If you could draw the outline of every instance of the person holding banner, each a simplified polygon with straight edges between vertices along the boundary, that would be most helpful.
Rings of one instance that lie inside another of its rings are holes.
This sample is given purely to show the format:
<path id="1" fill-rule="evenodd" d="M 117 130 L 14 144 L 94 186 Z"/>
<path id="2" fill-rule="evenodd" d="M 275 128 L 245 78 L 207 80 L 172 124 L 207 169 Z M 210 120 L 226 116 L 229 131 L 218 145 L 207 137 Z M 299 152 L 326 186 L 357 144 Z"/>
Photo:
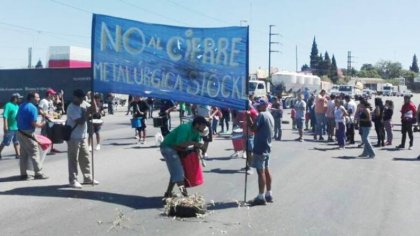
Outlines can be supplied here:
<path id="1" fill-rule="evenodd" d="M 173 130 L 167 135 L 164 140 L 161 144 L 160 149 L 161 153 L 165 160 L 170 174 L 170 179 L 167 190 L 164 195 L 164 198 L 170 198 L 175 196 L 173 192 L 172 193 L 175 183 L 179 188 L 183 196 L 188 196 L 188 193 L 185 187 L 184 180 L 184 172 L 178 152 L 186 150 L 190 145 L 197 149 L 203 149 L 204 145 L 200 143 L 201 135 L 207 126 L 208 122 L 203 116 L 198 116 L 194 118 L 193 122 L 182 124 Z"/>
<path id="2" fill-rule="evenodd" d="M 42 173 L 42 162 L 40 161 L 40 157 L 38 143 L 35 137 L 35 129 L 44 127 L 46 125 L 46 121 L 38 122 L 38 110 L 36 106 L 40 100 L 39 94 L 35 92 L 32 92 L 27 95 L 27 101 L 20 105 L 19 110 L 17 116 L 17 121 L 18 129 L 17 138 L 20 144 L 20 150 L 21 154 L 20 163 L 20 180 L 28 180 L 29 178 L 27 172 L 29 159 L 32 163 L 35 174 L 34 179 L 47 179 L 48 177 Z"/>
<path id="3" fill-rule="evenodd" d="M 271 187 L 271 183 L 272 177 L 268 167 L 269 167 L 269 162 L 271 150 L 271 144 L 272 138 L 274 134 L 274 118 L 268 110 L 267 112 L 268 102 L 264 99 L 259 99 L 255 105 L 259 113 L 259 114 L 255 122 L 253 120 L 249 111 L 247 113 L 247 120 L 255 134 L 254 142 L 253 157 L 251 164 L 251 167 L 256 168 L 258 174 L 258 178 L 259 192 L 258 196 L 253 200 L 252 205 L 264 205 L 268 202 L 273 202 Z"/>
<path id="4" fill-rule="evenodd" d="M 247 163 L 245 168 L 241 170 L 245 170 L 248 175 L 252 175 L 253 171 L 251 170 L 250 165 L 252 163 L 254 144 L 254 138 L 255 132 L 251 129 L 251 124 L 255 123 L 258 116 L 258 112 L 253 105 L 252 100 L 253 100 L 253 96 L 249 96 L 249 109 L 247 112 L 246 110 L 238 111 L 236 117 L 236 122 L 243 130 L 244 136 L 245 134 L 244 141 L 246 150 L 242 158 L 247 159 Z M 248 123 L 247 120 L 247 115 L 248 113 L 250 117 L 253 122 L 254 123 Z"/>
<path id="5" fill-rule="evenodd" d="M 77 181 L 78 169 L 78 163 L 84 178 L 83 184 L 98 184 L 100 183 L 91 177 L 91 173 L 87 137 L 88 139 L 87 129 L 88 113 L 97 113 L 95 100 L 92 101 L 92 106 L 84 100 L 85 94 L 81 89 L 78 89 L 73 92 L 73 100 L 67 109 L 67 119 L 66 124 L 72 127 L 70 139 L 67 143 L 68 147 L 68 167 L 70 187 L 77 188 L 82 188 L 82 185 Z"/>

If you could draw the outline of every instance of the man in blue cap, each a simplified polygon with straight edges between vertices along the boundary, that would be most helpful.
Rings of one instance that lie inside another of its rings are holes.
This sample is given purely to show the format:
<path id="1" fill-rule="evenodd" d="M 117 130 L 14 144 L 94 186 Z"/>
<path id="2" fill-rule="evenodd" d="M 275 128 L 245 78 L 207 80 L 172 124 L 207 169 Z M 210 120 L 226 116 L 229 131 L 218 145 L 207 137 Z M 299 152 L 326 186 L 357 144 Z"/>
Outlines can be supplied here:
<path id="1" fill-rule="evenodd" d="M 251 165 L 252 167 L 256 168 L 258 175 L 259 195 L 252 201 L 251 205 L 266 205 L 266 202 L 271 202 L 273 201 L 271 189 L 271 182 L 272 178 L 268 168 L 269 166 L 269 159 L 271 151 L 271 143 L 274 132 L 274 118 L 268 110 L 267 112 L 268 102 L 264 99 L 259 99 L 254 106 L 258 109 L 259 115 L 254 123 L 248 114 L 248 121 L 255 133 L 254 141 L 253 158 Z"/>

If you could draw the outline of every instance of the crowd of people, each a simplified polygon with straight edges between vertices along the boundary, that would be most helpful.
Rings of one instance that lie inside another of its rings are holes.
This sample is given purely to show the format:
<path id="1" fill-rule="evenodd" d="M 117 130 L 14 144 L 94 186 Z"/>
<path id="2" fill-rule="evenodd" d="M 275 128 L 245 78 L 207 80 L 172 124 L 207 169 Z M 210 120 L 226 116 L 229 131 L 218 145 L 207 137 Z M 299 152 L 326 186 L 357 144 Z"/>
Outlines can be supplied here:
<path id="1" fill-rule="evenodd" d="M 161 134 L 164 138 L 160 146 L 161 153 L 165 160 L 170 174 L 170 181 L 164 197 L 174 197 L 173 189 L 176 184 L 184 196 L 188 195 L 183 182 L 184 171 L 180 161 L 180 152 L 192 146 L 204 160 L 208 157 L 208 148 L 215 135 L 224 135 L 238 129 L 244 134 L 244 155 L 247 164 L 244 169 L 248 174 L 252 174 L 251 167 L 255 168 L 258 176 L 259 192 L 252 204 L 263 205 L 273 201 L 269 163 L 272 140 L 282 141 L 283 106 L 282 97 L 267 96 L 262 98 L 249 97 L 247 110 L 236 110 L 205 105 L 199 105 L 160 99 L 158 104 L 151 98 L 130 96 L 126 115 L 131 115 L 133 119 L 140 119 L 141 125 L 135 129 L 136 136 L 142 145 L 146 140 L 146 119 L 159 117 Z M 93 136 L 97 137 L 95 150 L 100 150 L 100 132 L 102 125 L 101 119 L 104 114 L 104 104 L 109 103 L 112 107 L 112 95 L 108 94 L 104 97 L 99 94 L 86 93 L 79 89 L 74 91 L 72 100 L 65 110 L 63 93 L 48 89 L 43 100 L 36 92 L 28 93 L 25 102 L 19 93 L 13 94 L 9 102 L 4 105 L 3 118 L 4 137 L 0 147 L 0 159 L 3 148 L 13 143 L 17 159 L 20 159 L 20 179 L 25 180 L 30 178 L 27 172 L 29 162 L 31 162 L 35 174 L 33 179 L 46 179 L 39 156 L 38 143 L 35 134 L 36 129 L 40 129 L 42 135 L 49 136 L 49 130 L 54 122 L 66 113 L 65 125 L 72 127 L 67 145 L 69 183 L 71 187 L 82 188 L 82 184 L 100 184 L 91 175 L 89 153 L 94 148 Z M 297 142 L 304 142 L 305 131 L 313 135 L 313 139 L 320 142 L 337 142 L 337 149 L 344 149 L 349 145 L 354 145 L 356 132 L 360 135 L 362 151 L 359 157 L 374 158 L 376 154 L 374 147 L 385 147 L 393 144 L 393 128 L 394 105 L 392 100 L 383 101 L 379 96 L 375 98 L 373 107 L 368 100 L 362 98 L 357 101 L 348 96 L 328 95 L 324 89 L 317 94 L 297 94 L 297 100 L 291 106 L 292 128 L 298 131 Z M 401 142 L 396 148 L 401 149 L 406 147 L 406 137 L 409 136 L 409 149 L 413 148 L 413 126 L 418 120 L 419 112 L 409 96 L 405 96 L 403 105 L 400 110 L 401 116 L 402 137 Z M 180 125 L 172 129 L 173 113 L 179 109 Z M 370 144 L 369 135 L 373 126 L 377 137 L 376 145 Z M 82 172 L 83 182 L 78 181 L 78 166 Z M 157 105 L 158 111 L 157 115 L 153 113 Z M 52 153 L 60 152 L 52 147 Z M 113 115 L 113 108 L 107 112 Z"/>
<path id="2" fill-rule="evenodd" d="M 361 157 L 375 158 L 375 152 L 373 147 L 381 147 L 393 145 L 393 128 L 392 118 L 394 114 L 394 104 L 392 100 L 383 101 L 382 97 L 375 97 L 373 107 L 365 98 L 360 98 L 357 105 L 353 98 L 344 95 L 338 96 L 333 94 L 328 96 L 323 89 L 318 95 L 313 94 L 304 99 L 304 94 L 299 94 L 296 102 L 292 105 L 291 117 L 299 135 L 296 141 L 304 142 L 303 135 L 305 130 L 312 133 L 315 141 L 337 142 L 338 148 L 343 150 L 348 145 L 355 144 L 355 135 L 357 129 L 362 141 L 359 147 L 364 147 Z M 411 96 L 404 96 L 404 103 L 400 110 L 401 114 L 402 137 L 401 144 L 395 147 L 401 149 L 405 148 L 406 137 L 408 133 L 410 139 L 408 149 L 412 150 L 413 144 L 413 125 L 417 123 L 419 113 L 415 105 L 411 100 Z M 373 126 L 377 137 L 377 143 L 372 146 L 369 140 L 369 133 Z M 304 129 L 304 123 L 306 124 Z"/>
<path id="3" fill-rule="evenodd" d="M 99 97 L 95 96 L 95 99 L 90 103 L 86 102 L 86 93 L 79 89 L 74 91 L 72 100 L 65 112 L 63 92 L 57 92 L 52 89 L 48 89 L 45 94 L 45 98 L 41 99 L 39 93 L 35 92 L 30 92 L 25 99 L 18 93 L 13 94 L 9 102 L 5 104 L 3 112 L 3 124 L 4 136 L 0 151 L 6 146 L 13 142 L 15 149 L 17 159 L 19 159 L 20 175 L 20 180 L 28 180 L 30 177 L 27 171 L 30 164 L 33 168 L 34 174 L 33 178 L 38 180 L 47 179 L 48 177 L 43 171 L 43 163 L 40 157 L 39 144 L 40 142 L 35 134 L 36 129 L 40 129 L 42 135 L 49 136 L 49 130 L 56 120 L 60 119 L 63 114 L 66 114 L 65 124 L 72 127 L 67 145 L 69 184 L 75 188 L 81 188 L 82 186 L 77 178 L 79 165 L 83 175 L 83 184 L 98 184 L 99 182 L 93 179 L 90 174 L 91 170 L 90 166 L 88 138 L 88 121 L 92 116 L 97 118 L 100 111 L 96 104 L 100 104 Z M 98 128 L 94 126 L 95 132 L 97 136 L 98 146 L 99 142 Z M 59 151 L 52 148 L 52 154 Z M 92 136 L 94 132 L 89 132 Z M 40 115 L 41 119 L 37 119 Z"/>

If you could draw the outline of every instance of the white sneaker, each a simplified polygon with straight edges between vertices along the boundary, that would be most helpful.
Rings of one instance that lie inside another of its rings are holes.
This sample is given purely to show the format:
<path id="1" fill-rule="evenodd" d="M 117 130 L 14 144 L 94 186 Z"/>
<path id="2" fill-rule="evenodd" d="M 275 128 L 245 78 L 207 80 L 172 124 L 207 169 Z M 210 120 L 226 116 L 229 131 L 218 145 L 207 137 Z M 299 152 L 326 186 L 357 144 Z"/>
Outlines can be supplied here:
<path id="1" fill-rule="evenodd" d="M 71 182 L 69 186 L 73 188 L 81 189 L 82 187 L 82 186 L 78 181 L 74 181 L 72 184 Z"/>
<path id="2" fill-rule="evenodd" d="M 84 180 L 83 184 L 86 185 L 93 185 L 91 184 L 95 185 L 99 185 L 100 183 L 100 182 L 96 180 L 92 180 L 94 181 L 87 179 L 89 180 Z"/>
<path id="3" fill-rule="evenodd" d="M 204 160 L 207 160 L 208 158 L 208 154 L 206 152 L 203 157 Z"/>
<path id="4" fill-rule="evenodd" d="M 232 154 L 231 157 L 232 158 L 238 158 L 239 155 L 238 152 L 236 152 Z"/>
<path id="5" fill-rule="evenodd" d="M 93 146 L 89 145 L 89 151 L 92 152 L 92 147 Z"/>
<path id="6" fill-rule="evenodd" d="M 247 156 L 246 152 L 243 152 L 242 158 L 245 159 L 247 159 Z"/>
<path id="7" fill-rule="evenodd" d="M 99 151 L 101 148 L 100 144 L 97 144 L 96 147 L 96 151 Z"/>
<path id="8" fill-rule="evenodd" d="M 412 150 L 413 150 L 413 147 L 411 146 L 407 149 Z"/>

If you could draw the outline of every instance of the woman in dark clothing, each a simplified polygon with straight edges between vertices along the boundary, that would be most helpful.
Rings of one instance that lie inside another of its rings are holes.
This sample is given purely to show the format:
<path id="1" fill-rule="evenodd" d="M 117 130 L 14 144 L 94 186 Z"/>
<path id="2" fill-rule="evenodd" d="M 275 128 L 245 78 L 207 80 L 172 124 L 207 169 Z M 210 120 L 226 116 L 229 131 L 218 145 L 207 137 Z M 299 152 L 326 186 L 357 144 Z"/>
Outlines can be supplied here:
<path id="1" fill-rule="evenodd" d="M 375 98 L 375 108 L 373 112 L 372 113 L 372 120 L 374 123 L 375 129 L 377 136 L 377 143 L 376 147 L 386 146 L 385 145 L 385 132 L 383 120 L 384 111 L 384 107 L 383 102 L 381 98 Z"/>
<path id="2" fill-rule="evenodd" d="M 392 119 L 394 106 L 393 105 L 393 101 L 391 100 L 387 100 L 385 103 L 384 114 L 383 118 L 385 130 L 386 130 L 386 134 L 387 140 L 386 145 L 392 145 L 393 136 L 392 129 Z"/>
<path id="3" fill-rule="evenodd" d="M 226 124 L 226 131 L 229 131 L 230 114 L 230 109 L 228 108 L 223 108 L 221 109 L 222 115 L 222 119 L 221 117 L 220 123 L 222 131 L 223 134 L 225 131 L 224 127 Z"/>

